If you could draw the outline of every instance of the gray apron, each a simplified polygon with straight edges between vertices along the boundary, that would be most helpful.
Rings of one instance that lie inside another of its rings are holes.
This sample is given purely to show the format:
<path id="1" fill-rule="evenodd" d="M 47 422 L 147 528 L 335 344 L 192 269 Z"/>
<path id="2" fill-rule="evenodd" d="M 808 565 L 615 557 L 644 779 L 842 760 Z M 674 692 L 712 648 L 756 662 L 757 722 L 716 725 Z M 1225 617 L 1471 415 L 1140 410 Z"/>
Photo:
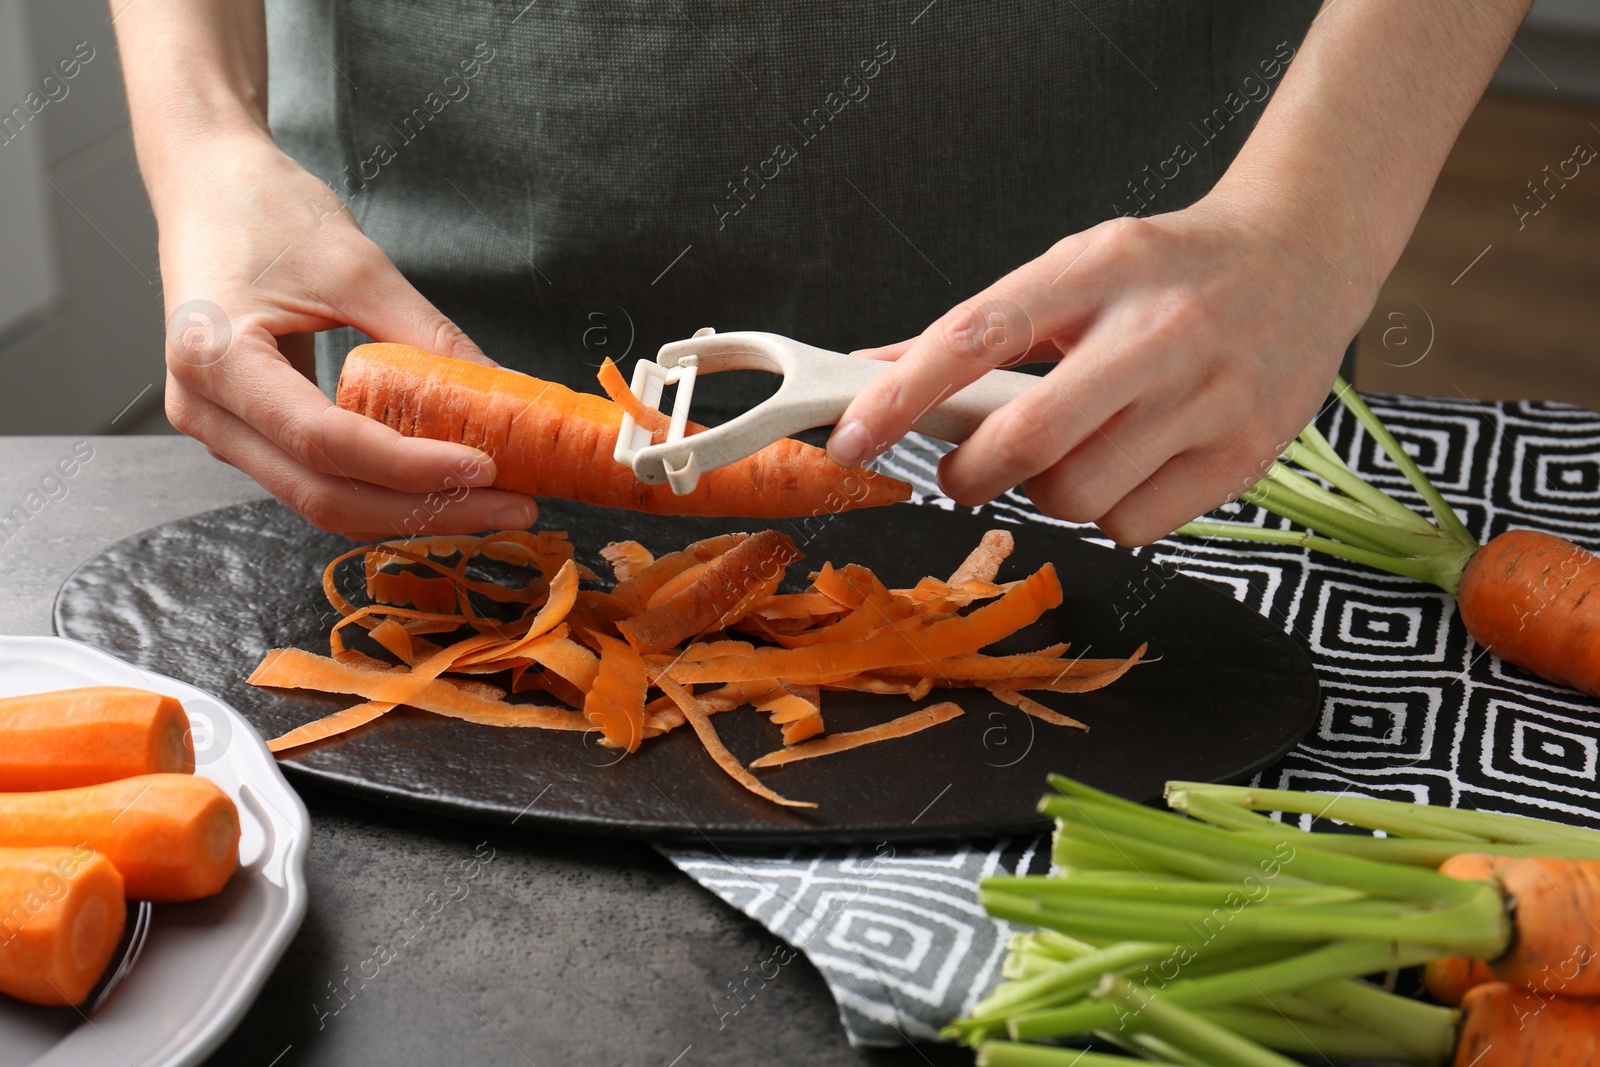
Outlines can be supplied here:
<path id="1" fill-rule="evenodd" d="M 419 289 L 502 364 L 588 390 L 601 358 L 646 355 L 700 327 L 768 330 L 841 351 L 913 337 L 950 307 L 1070 234 L 1118 214 L 1153 214 L 1190 204 L 1214 184 L 1255 122 L 1315 11 L 1316 3 L 1230 0 L 1010 0 L 980 5 L 944 0 L 859 4 L 665 0 L 649 4 L 511 0 L 276 0 L 269 5 L 272 127 L 281 145 L 347 199 L 362 226 Z M 771 392 L 761 375 L 725 375 L 696 394 L 696 413 L 714 420 Z M 362 338 L 343 329 L 318 338 L 319 377 L 330 390 L 343 352 Z"/>

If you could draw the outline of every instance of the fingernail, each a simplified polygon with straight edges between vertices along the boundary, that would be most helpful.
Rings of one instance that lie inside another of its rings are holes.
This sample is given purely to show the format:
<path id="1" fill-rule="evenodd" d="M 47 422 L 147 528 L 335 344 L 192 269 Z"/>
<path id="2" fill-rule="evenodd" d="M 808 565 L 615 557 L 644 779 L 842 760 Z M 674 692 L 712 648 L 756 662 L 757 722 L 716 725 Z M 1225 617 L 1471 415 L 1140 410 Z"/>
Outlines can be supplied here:
<path id="1" fill-rule="evenodd" d="M 508 506 L 493 513 L 487 520 L 490 527 L 499 530 L 524 530 L 532 526 L 537 517 L 537 508 L 531 503 Z"/>
<path id="2" fill-rule="evenodd" d="M 857 467 L 873 458 L 871 434 L 860 421 L 851 420 L 837 427 L 828 443 L 829 455 L 840 465 L 848 467 Z"/>

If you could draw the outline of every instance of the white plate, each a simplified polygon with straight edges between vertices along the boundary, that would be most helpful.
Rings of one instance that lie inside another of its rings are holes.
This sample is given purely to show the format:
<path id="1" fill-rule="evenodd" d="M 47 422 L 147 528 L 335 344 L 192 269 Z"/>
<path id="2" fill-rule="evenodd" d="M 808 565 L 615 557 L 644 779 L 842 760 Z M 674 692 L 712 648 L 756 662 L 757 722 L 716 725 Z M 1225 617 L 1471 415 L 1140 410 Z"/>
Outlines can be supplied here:
<path id="1" fill-rule="evenodd" d="M 0 996 L 0 1067 L 90 1067 L 101 1064 L 134 1067 L 174 1067 L 198 1063 L 230 1033 L 247 1010 L 303 920 L 307 897 L 304 866 L 310 823 L 303 803 L 288 785 L 259 736 L 237 712 L 198 688 L 133 667 L 87 646 L 59 637 L 0 637 L 0 697 L 92 685 L 136 686 L 178 697 L 190 717 L 196 751 L 196 773 L 217 783 L 236 801 L 241 821 L 240 868 L 219 896 L 187 904 L 156 906 L 148 938 L 135 966 L 89 1020 L 71 1008 L 40 1008 Z"/>

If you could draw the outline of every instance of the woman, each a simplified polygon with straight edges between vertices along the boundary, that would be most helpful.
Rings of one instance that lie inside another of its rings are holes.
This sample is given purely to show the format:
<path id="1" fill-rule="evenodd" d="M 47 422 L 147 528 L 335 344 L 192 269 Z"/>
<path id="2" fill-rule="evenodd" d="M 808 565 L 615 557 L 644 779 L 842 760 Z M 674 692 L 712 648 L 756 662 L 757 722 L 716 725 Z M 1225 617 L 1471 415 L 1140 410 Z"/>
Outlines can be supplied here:
<path id="1" fill-rule="evenodd" d="M 671 0 L 647 4 L 282 0 L 249 0 L 113 0 L 138 154 L 157 219 L 169 314 L 167 408 L 170 419 L 321 527 L 360 536 L 392 536 L 430 490 L 478 486 L 431 521 L 439 532 L 530 525 L 531 502 L 492 488 L 493 461 L 468 447 L 411 439 L 330 405 L 311 377 L 329 389 L 355 332 L 582 385 L 601 356 L 648 352 L 701 326 L 781 332 L 815 344 L 895 361 L 834 430 L 829 449 L 841 463 L 863 463 L 898 439 L 922 411 L 993 366 L 1052 361 L 1037 387 L 993 416 L 940 466 L 941 486 L 961 504 L 978 504 L 1020 483 L 1045 513 L 1097 524 L 1121 544 L 1145 544 L 1241 492 L 1312 415 L 1406 241 L 1450 146 L 1501 57 L 1529 0 L 1332 0 L 1322 6 L 1218 0 L 1011 2 L 968 8 L 947 0 L 850 6 Z M 748 406 L 752 387 L 726 383 L 697 397 L 697 412 Z M 269 32 L 274 103 L 267 107 Z"/>

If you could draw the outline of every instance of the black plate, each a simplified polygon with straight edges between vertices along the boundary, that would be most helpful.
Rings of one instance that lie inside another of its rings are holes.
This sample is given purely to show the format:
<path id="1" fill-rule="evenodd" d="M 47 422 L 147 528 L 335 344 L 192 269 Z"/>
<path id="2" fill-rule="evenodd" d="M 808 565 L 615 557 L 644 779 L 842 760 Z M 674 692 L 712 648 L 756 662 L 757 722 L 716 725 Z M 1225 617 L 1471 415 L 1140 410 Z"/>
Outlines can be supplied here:
<path id="1" fill-rule="evenodd" d="M 1016 652 L 1071 640 L 1074 655 L 1125 656 L 1145 640 L 1160 661 L 1139 667 L 1105 690 L 1083 695 L 1044 694 L 1045 702 L 1091 725 L 1090 733 L 1047 726 L 977 690 L 935 691 L 927 700 L 957 699 L 966 715 L 912 737 L 759 773 L 785 796 L 819 802 L 814 812 L 783 809 L 751 796 L 713 765 L 689 730 L 675 731 L 623 759 L 578 734 L 486 727 L 405 710 L 283 760 L 286 771 L 386 801 L 494 821 L 626 836 L 750 842 L 940 838 L 1037 828 L 1035 805 L 1053 770 L 1132 798 L 1153 800 L 1166 779 L 1237 780 L 1275 761 L 1310 728 L 1318 707 L 1318 685 L 1305 650 L 1275 625 L 1200 581 L 1157 575 L 1137 559 L 1044 526 L 1013 525 L 1017 548 L 1000 578 L 1019 577 L 1053 560 L 1066 590 L 1066 604 L 997 648 Z M 63 585 L 54 607 L 57 632 L 217 693 L 269 737 L 353 702 L 342 698 L 256 689 L 244 681 L 269 648 L 292 645 L 324 653 L 331 616 L 320 589 L 321 569 L 349 543 L 316 530 L 272 500 L 207 512 L 132 536 L 82 565 Z M 789 532 L 806 556 L 790 586 L 825 560 L 866 564 L 893 586 L 952 571 L 996 519 L 909 504 L 769 525 Z M 659 553 L 721 531 L 761 528 L 750 521 L 647 516 L 549 500 L 542 505 L 541 525 L 570 531 L 580 562 L 609 575 L 596 550 L 609 541 L 633 537 Z M 823 708 L 831 730 L 855 729 L 910 710 L 905 698 L 830 692 Z M 732 751 L 746 761 L 778 745 L 777 729 L 753 713 L 719 715 L 716 726 Z"/>

